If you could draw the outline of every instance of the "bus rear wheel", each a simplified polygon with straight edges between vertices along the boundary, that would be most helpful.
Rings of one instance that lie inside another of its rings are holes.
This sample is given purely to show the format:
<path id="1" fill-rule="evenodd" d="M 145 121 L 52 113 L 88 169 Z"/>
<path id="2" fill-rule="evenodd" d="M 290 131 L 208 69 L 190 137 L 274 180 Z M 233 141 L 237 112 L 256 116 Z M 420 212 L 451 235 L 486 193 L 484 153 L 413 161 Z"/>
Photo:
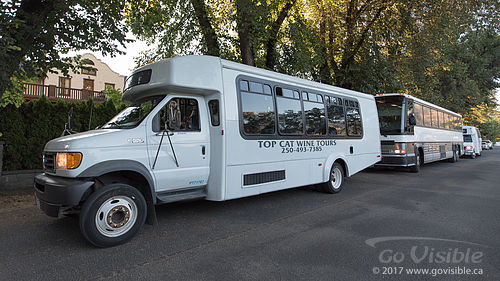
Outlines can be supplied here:
<path id="1" fill-rule="evenodd" d="M 420 171 L 421 161 L 420 157 L 421 157 L 418 149 L 415 149 L 415 161 L 414 165 L 409 167 L 409 171 L 413 173 L 418 173 Z"/>
<path id="2" fill-rule="evenodd" d="M 453 151 L 453 156 L 448 160 L 453 163 L 458 162 L 459 158 L 459 150 L 455 145 L 453 149 L 452 153 Z"/>
<path id="3" fill-rule="evenodd" d="M 344 181 L 344 178 L 345 174 L 344 169 L 341 164 L 335 162 L 332 166 L 330 173 L 329 181 L 324 184 L 323 187 L 323 191 L 326 193 L 335 194 L 333 193 L 338 193 L 342 190 Z"/>
<path id="4" fill-rule="evenodd" d="M 99 189 L 90 195 L 83 205 L 80 214 L 80 228 L 83 235 L 89 242 L 98 247 L 109 247 L 121 244 L 130 240 L 140 229 L 145 222 L 147 210 L 147 206 L 144 198 L 140 191 L 130 185 L 117 183 L 104 186 Z"/>

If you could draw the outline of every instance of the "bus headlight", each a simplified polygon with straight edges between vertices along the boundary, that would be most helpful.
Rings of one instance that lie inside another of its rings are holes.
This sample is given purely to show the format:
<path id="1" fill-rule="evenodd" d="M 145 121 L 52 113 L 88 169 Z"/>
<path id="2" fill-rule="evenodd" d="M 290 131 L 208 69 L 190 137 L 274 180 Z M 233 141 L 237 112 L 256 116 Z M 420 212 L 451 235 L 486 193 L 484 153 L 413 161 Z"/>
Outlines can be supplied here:
<path id="1" fill-rule="evenodd" d="M 80 164 L 82 159 L 82 154 L 78 152 L 73 152 L 69 153 L 57 153 L 56 156 L 56 169 L 73 169 L 77 168 Z"/>
<path id="2" fill-rule="evenodd" d="M 393 151 L 395 152 L 393 153 L 398 154 L 406 154 L 406 151 L 403 149 L 399 150 L 401 149 L 397 149 Z"/>
<path id="3" fill-rule="evenodd" d="M 466 146 L 466 148 L 464 149 L 468 150 L 472 150 L 473 149 L 472 146 Z"/>

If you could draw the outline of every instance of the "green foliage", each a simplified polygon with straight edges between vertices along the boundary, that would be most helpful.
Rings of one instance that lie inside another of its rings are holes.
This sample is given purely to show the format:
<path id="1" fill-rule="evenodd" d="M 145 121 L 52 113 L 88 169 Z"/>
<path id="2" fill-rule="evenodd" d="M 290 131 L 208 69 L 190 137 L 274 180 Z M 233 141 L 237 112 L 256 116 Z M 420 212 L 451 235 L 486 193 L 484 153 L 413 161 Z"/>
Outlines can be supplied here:
<path id="1" fill-rule="evenodd" d="M 108 101 L 111 101 L 117 110 L 120 109 L 124 108 L 125 104 L 122 100 L 122 93 L 120 89 L 113 89 L 112 87 L 108 86 L 103 92 L 106 96 Z"/>
<path id="2" fill-rule="evenodd" d="M 489 106 L 486 102 L 470 109 L 463 117 L 464 119 L 464 124 L 474 126 L 479 128 L 484 140 L 488 139 L 492 141 L 500 140 L 500 113 L 495 106 Z"/>
<path id="3" fill-rule="evenodd" d="M 69 110 L 73 107 L 73 130 L 79 132 L 85 131 L 103 124 L 110 120 L 118 111 L 112 101 L 106 101 L 105 103 L 94 105 L 92 101 L 73 103 L 60 100 L 53 105 L 47 98 L 43 97 L 42 98 L 24 103 L 18 108 L 11 104 L 4 107 L 0 108 L 0 127 L 3 133 L 2 139 L 5 141 L 4 158 L 4 170 L 36 169 L 40 169 L 42 164 L 41 159 L 44 146 L 47 141 L 61 136 L 66 122 Z M 89 125 L 91 106 L 92 108 L 92 120 Z"/>
<path id="4" fill-rule="evenodd" d="M 14 81 L 12 81 L 12 87 L 5 92 L 4 95 L 0 101 L 0 107 L 4 107 L 10 104 L 14 105 L 15 107 L 19 107 L 24 101 L 24 99 L 21 94 L 25 90 L 24 83 L 18 79 L 14 79 Z"/>
<path id="5" fill-rule="evenodd" d="M 122 20 L 125 0 L 102 1 L 96 0 L 13 0 L 9 1 L 0 1 L 0 70 L 0 100 L 6 90 L 11 90 L 15 88 L 14 81 L 22 80 L 26 77 L 44 76 L 48 71 L 61 70 L 65 76 L 70 68 L 78 72 L 82 65 L 81 57 L 67 58 L 61 58 L 61 54 L 65 54 L 72 50 L 81 50 L 86 49 L 100 52 L 104 55 L 120 53 L 118 46 L 128 41 L 125 37 L 127 29 Z"/>

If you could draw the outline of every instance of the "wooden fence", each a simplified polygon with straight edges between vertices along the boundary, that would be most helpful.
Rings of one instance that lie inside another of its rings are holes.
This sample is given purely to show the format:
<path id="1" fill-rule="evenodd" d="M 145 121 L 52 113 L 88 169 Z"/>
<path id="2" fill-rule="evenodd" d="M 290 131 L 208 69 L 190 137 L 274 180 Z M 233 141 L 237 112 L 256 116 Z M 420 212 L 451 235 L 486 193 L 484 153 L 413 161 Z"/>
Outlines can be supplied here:
<path id="1" fill-rule="evenodd" d="M 34 99 L 39 98 L 43 95 L 50 99 L 48 100 L 55 101 L 60 100 L 60 99 L 68 101 L 86 101 L 91 97 L 95 103 L 101 103 L 105 101 L 107 96 L 102 92 L 95 91 L 84 89 L 64 88 L 51 85 L 44 85 L 28 83 L 24 83 L 25 89 L 23 96 L 28 99 Z"/>

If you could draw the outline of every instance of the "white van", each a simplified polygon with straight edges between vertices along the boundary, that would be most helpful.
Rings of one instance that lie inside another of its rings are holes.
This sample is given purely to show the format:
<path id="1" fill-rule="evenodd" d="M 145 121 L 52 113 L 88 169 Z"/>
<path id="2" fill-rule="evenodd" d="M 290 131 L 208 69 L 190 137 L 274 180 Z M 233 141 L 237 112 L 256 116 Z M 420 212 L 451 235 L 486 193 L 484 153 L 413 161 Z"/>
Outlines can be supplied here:
<path id="1" fill-rule="evenodd" d="M 132 104 L 99 129 L 58 138 L 47 143 L 44 152 L 44 173 L 35 178 L 35 189 L 38 206 L 48 215 L 56 217 L 70 209 L 80 210 L 80 227 L 84 237 L 96 246 L 103 247 L 124 243 L 136 234 L 144 222 L 155 223 L 155 204 L 194 199 L 221 201 L 301 186 L 322 183 L 323 190 L 328 193 L 338 193 L 343 188 L 344 176 L 350 176 L 379 161 L 381 156 L 377 112 L 374 96 L 293 77 L 208 56 L 187 56 L 168 59 L 139 68 L 127 79 L 123 100 Z"/>
<path id="2" fill-rule="evenodd" d="M 477 156 L 481 156 L 482 149 L 481 144 L 482 144 L 482 140 L 481 135 L 479 129 L 473 126 L 463 126 L 464 149 L 464 155 L 469 157 L 474 158 Z"/>

